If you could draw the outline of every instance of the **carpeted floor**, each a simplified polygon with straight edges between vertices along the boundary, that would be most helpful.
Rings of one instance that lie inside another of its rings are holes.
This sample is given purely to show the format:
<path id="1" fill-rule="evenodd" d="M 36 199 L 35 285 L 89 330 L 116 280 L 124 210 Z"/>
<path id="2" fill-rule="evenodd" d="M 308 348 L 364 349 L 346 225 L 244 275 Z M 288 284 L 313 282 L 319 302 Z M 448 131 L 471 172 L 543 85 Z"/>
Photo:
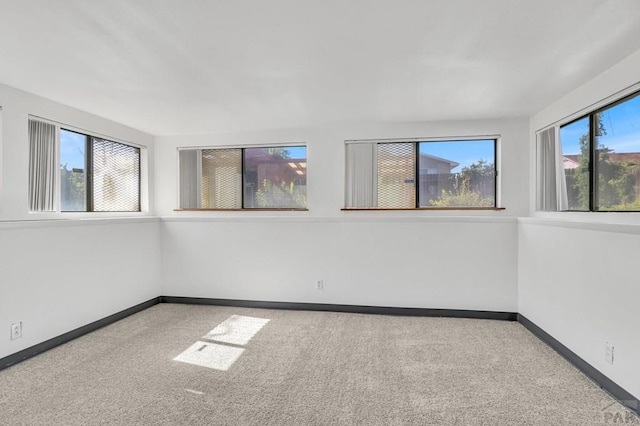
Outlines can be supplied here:
<path id="1" fill-rule="evenodd" d="M 518 323 L 487 320 L 405 317 L 185 305 L 161 304 L 0 372 L 0 425 L 459 425 L 589 425 L 640 422 L 598 387 Z M 211 341 L 233 314 L 269 320 L 244 345 Z M 214 348 L 242 352 L 226 371 L 174 360 L 199 341 L 193 352 L 197 357 Z M 219 325 L 216 332 L 202 338 Z"/>

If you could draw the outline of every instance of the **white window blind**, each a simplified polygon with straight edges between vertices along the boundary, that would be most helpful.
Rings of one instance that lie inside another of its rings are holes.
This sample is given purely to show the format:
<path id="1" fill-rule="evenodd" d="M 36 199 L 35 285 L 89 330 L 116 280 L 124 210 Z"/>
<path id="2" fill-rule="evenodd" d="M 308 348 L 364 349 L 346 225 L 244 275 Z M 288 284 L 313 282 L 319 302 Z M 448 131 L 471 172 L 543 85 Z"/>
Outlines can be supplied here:
<path id="1" fill-rule="evenodd" d="M 202 193 L 201 202 L 202 208 L 221 209 L 238 209 L 242 208 L 242 149 L 206 149 L 202 151 Z"/>
<path id="2" fill-rule="evenodd" d="M 113 212 L 124 211 L 132 212 L 140 211 L 140 149 L 135 147 L 103 139 L 91 138 L 92 151 L 93 211 Z"/>
<path id="3" fill-rule="evenodd" d="M 55 186 L 57 169 L 56 164 L 56 126 L 52 124 L 36 120 L 29 119 L 29 207 L 32 212 L 55 211 Z"/>
<path id="4" fill-rule="evenodd" d="M 416 160 L 415 143 L 389 143 L 377 144 L 377 168 L 378 172 L 377 181 L 377 195 L 379 208 L 414 208 L 416 205 L 416 188 L 415 184 Z"/>
<path id="5" fill-rule="evenodd" d="M 193 209 L 200 208 L 201 204 L 201 167 L 202 163 L 201 156 L 201 150 L 179 150 L 179 183 L 180 187 L 179 194 L 180 199 L 179 204 L 180 208 L 189 209 Z"/>
<path id="6" fill-rule="evenodd" d="M 375 143 L 355 143 L 353 144 L 346 144 L 346 189 L 345 194 L 346 198 L 345 203 L 347 207 L 359 208 L 376 207 L 378 203 L 377 196 L 377 152 Z"/>
<path id="7" fill-rule="evenodd" d="M 544 211 L 558 211 L 567 210 L 568 207 L 566 183 L 561 145 L 557 139 L 557 132 L 555 127 L 551 127 L 538 133 L 537 138 L 538 157 L 537 160 L 538 181 L 537 202 L 537 210 Z"/>

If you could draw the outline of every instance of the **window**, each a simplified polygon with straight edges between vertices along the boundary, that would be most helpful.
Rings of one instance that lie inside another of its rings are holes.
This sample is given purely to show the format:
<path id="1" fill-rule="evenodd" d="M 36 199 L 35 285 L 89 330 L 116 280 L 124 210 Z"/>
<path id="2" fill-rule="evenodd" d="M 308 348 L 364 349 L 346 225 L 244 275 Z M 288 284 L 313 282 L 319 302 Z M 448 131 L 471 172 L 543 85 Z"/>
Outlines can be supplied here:
<path id="1" fill-rule="evenodd" d="M 547 158 L 540 163 L 556 161 L 555 178 L 547 176 L 546 180 L 539 181 L 540 191 L 549 193 L 557 200 L 551 205 L 538 205 L 539 210 L 590 211 L 640 211 L 640 94 L 634 94 L 561 126 L 558 131 L 559 139 L 559 148 L 557 155 L 548 155 L 545 151 L 553 149 L 552 145 L 545 145 L 542 141 L 543 135 L 539 136 L 539 156 Z M 539 167 L 554 168 L 539 163 Z M 546 132 L 553 132 L 553 128 Z"/>
<path id="2" fill-rule="evenodd" d="M 51 123 L 30 119 L 29 124 L 30 152 L 30 211 L 95 212 L 140 212 L 140 148 L 63 128 Z M 60 160 L 56 167 L 56 158 Z"/>
<path id="3" fill-rule="evenodd" d="M 179 205 L 181 209 L 236 210 L 243 209 L 306 209 L 306 146 L 279 146 L 275 147 L 179 149 L 180 185 Z"/>
<path id="4" fill-rule="evenodd" d="M 86 175 L 87 169 L 87 155 L 86 157 L 88 136 L 81 134 L 65 130 L 60 130 L 60 157 L 61 211 L 87 211 L 86 192 L 87 180 Z"/>
<path id="5" fill-rule="evenodd" d="M 346 209 L 408 209 L 423 208 L 427 209 L 448 208 L 496 208 L 496 139 L 461 140 L 391 142 L 379 141 L 373 142 L 355 141 L 346 143 Z"/>
<path id="6" fill-rule="evenodd" d="M 567 192 L 567 210 L 589 210 L 589 170 L 590 130 L 590 117 L 585 117 L 565 126 L 560 129 L 560 136 L 562 147 L 562 162 L 564 170 L 564 186 Z M 582 191 L 578 190 L 584 183 L 586 191 Z"/>

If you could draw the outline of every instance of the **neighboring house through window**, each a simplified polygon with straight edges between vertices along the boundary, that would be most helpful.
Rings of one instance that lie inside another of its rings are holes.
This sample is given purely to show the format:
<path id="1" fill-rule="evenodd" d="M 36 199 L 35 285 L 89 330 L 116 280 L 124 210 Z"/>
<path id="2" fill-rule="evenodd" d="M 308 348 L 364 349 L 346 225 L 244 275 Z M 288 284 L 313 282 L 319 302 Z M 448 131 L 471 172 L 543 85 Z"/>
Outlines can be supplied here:
<path id="1" fill-rule="evenodd" d="M 538 133 L 538 200 L 537 209 L 545 211 L 640 211 L 640 94 L 636 93 L 598 109 L 558 127 L 551 127 Z"/>
<path id="2" fill-rule="evenodd" d="M 306 200 L 307 158 L 305 146 L 271 146 L 269 147 L 234 148 L 199 148 L 179 149 L 180 184 L 179 205 L 181 209 L 230 210 L 253 209 L 306 209 Z"/>
<path id="3" fill-rule="evenodd" d="M 346 209 L 379 209 L 496 208 L 496 151 L 497 139 L 467 139 L 463 140 L 395 141 L 346 141 Z"/>

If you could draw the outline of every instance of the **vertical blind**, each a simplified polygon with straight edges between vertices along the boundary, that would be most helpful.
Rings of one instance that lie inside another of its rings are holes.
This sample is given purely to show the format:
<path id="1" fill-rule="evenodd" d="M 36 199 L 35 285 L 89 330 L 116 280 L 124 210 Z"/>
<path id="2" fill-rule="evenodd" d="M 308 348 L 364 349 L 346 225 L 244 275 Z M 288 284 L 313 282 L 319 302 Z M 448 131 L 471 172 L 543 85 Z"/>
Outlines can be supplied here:
<path id="1" fill-rule="evenodd" d="M 537 134 L 537 152 L 538 150 L 537 162 L 538 184 L 536 209 L 542 211 L 562 211 L 568 209 L 568 204 L 566 183 L 562 152 L 561 146 L 557 137 L 557 130 L 555 126 L 542 131 Z"/>
<path id="2" fill-rule="evenodd" d="M 185 209 L 196 209 L 201 207 L 201 150 L 188 150 L 184 149 L 179 151 L 179 207 Z"/>
<path id="3" fill-rule="evenodd" d="M 56 163 L 56 142 L 55 144 L 56 127 L 52 124 L 30 119 L 29 122 L 29 207 L 32 212 L 55 211 L 55 186 L 57 170 Z"/>
<path id="4" fill-rule="evenodd" d="M 359 208 L 376 207 L 378 203 L 377 196 L 377 152 L 375 143 L 346 144 L 346 178 L 345 205 L 348 207 Z"/>

